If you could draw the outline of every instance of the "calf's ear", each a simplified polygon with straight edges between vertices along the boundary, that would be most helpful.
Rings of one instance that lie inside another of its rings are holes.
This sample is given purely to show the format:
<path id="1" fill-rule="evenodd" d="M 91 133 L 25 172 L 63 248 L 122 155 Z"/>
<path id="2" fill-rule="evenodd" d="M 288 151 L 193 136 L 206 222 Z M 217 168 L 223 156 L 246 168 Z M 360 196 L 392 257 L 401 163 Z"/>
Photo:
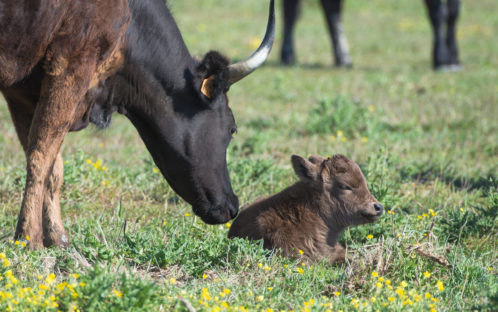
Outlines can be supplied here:
<path id="1" fill-rule="evenodd" d="M 316 165 L 320 165 L 327 159 L 323 157 L 318 155 L 312 155 L 308 157 L 308 159 L 309 161 Z"/>
<path id="2" fill-rule="evenodd" d="M 292 155 L 291 160 L 293 168 L 295 172 L 299 177 L 302 181 L 308 182 L 312 182 L 317 180 L 318 174 L 318 169 L 319 167 L 311 162 L 300 156 L 296 155 Z"/>

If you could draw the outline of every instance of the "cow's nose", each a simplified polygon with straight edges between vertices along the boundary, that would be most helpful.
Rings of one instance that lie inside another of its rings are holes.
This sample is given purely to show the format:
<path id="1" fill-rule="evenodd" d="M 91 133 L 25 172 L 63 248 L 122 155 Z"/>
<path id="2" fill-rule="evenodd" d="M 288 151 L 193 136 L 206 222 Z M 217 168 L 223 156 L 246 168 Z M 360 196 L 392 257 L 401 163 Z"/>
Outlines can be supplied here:
<path id="1" fill-rule="evenodd" d="M 236 217 L 238 213 L 239 205 L 238 197 L 236 195 L 232 194 L 233 195 L 229 196 L 230 199 L 228 200 L 227 205 L 230 215 L 232 219 Z"/>
<path id="2" fill-rule="evenodd" d="M 383 208 L 382 204 L 378 203 L 375 203 L 374 206 L 377 216 L 380 216 L 383 212 Z"/>

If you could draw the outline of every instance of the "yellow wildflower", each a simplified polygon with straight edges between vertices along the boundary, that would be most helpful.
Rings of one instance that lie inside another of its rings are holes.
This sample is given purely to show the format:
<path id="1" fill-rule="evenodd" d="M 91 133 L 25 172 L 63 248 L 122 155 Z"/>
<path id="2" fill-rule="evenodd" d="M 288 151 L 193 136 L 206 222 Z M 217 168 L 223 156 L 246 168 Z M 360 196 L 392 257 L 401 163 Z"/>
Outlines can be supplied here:
<path id="1" fill-rule="evenodd" d="M 223 289 L 223 293 L 227 295 L 231 293 L 231 291 L 229 289 L 225 288 Z"/>
<path id="2" fill-rule="evenodd" d="M 262 301 L 264 300 L 264 296 L 260 296 L 262 295 L 258 296 L 257 295 L 256 300 L 261 302 Z"/>
<path id="3" fill-rule="evenodd" d="M 442 291 L 444 290 L 444 286 L 443 282 L 438 280 L 436 284 L 436 287 L 440 290 L 438 291 Z"/>
<path id="4" fill-rule="evenodd" d="M 388 301 L 392 302 L 393 301 L 396 299 L 393 297 L 388 297 L 388 299 L 387 297 Z"/>
<path id="5" fill-rule="evenodd" d="M 305 271 L 301 268 L 299 267 L 298 266 L 297 271 L 299 274 L 303 274 L 304 272 Z"/>
<path id="6" fill-rule="evenodd" d="M 123 293 L 115 289 L 113 289 L 113 292 L 115 295 L 116 296 L 119 298 L 122 298 L 123 294 Z"/>
<path id="7" fill-rule="evenodd" d="M 173 285 L 177 283 L 177 280 L 174 278 L 170 278 L 169 281 L 169 283 Z"/>
<path id="8" fill-rule="evenodd" d="M 377 282 L 376 285 L 377 288 L 382 288 L 383 285 L 381 284 L 383 283 Z"/>
<path id="9" fill-rule="evenodd" d="M 368 138 L 367 137 L 363 137 L 362 136 L 361 141 L 364 143 L 368 142 Z"/>
<path id="10" fill-rule="evenodd" d="M 55 274 L 51 273 L 50 273 L 48 277 L 45 280 L 46 283 L 48 284 L 52 284 L 55 280 Z"/>
<path id="11" fill-rule="evenodd" d="M 395 291 L 398 295 L 403 296 L 405 295 L 405 293 L 403 289 L 401 288 L 397 288 Z"/>
<path id="12" fill-rule="evenodd" d="M 338 297 L 341 293 L 342 292 L 337 291 L 333 293 L 334 295 L 334 296 Z"/>
<path id="13" fill-rule="evenodd" d="M 208 301 L 212 299 L 209 292 L 207 288 L 202 288 L 201 298 L 206 301 Z"/>
<path id="14" fill-rule="evenodd" d="M 378 277 L 378 273 L 375 271 L 374 271 L 370 274 L 374 277 Z"/>
<path id="15" fill-rule="evenodd" d="M 431 275 L 431 273 L 427 271 L 423 273 L 423 274 L 425 278 L 429 278 Z"/>

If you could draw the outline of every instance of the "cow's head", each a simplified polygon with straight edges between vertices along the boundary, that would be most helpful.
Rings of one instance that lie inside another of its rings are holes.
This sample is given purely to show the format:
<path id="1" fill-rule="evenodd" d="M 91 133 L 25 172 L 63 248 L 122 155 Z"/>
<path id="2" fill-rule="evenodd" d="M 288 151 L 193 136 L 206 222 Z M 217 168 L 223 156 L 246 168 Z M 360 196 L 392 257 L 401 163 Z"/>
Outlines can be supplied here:
<path id="1" fill-rule="evenodd" d="M 134 123 L 161 172 L 173 189 L 184 199 L 192 205 L 194 213 L 201 217 L 203 221 L 209 224 L 225 223 L 237 215 L 239 204 L 237 196 L 233 192 L 227 168 L 226 151 L 233 134 L 238 130 L 228 102 L 226 93 L 231 85 L 251 73 L 265 61 L 273 44 L 275 27 L 274 4 L 273 0 L 270 4 L 270 14 L 265 36 L 259 48 L 246 60 L 231 64 L 217 52 L 208 52 L 201 61 L 194 61 L 190 56 L 187 67 L 173 66 L 175 71 L 179 67 L 185 70 L 174 86 L 169 88 L 169 81 L 157 81 L 159 86 L 147 94 L 155 93 L 152 100 L 165 102 L 148 106 L 149 111 L 134 111 L 132 107 L 127 109 L 127 115 Z M 163 83 L 168 87 L 160 88 Z M 160 95 L 164 91 L 166 95 Z"/>
<path id="2" fill-rule="evenodd" d="M 329 158 L 325 158 L 318 156 L 311 156 L 308 160 L 294 154 L 291 160 L 295 171 L 302 181 L 306 183 L 310 188 L 320 204 L 318 206 L 321 215 L 337 226 L 344 227 L 374 222 L 383 214 L 383 207 L 369 191 L 366 181 L 358 165 L 343 155 L 339 154 Z"/>

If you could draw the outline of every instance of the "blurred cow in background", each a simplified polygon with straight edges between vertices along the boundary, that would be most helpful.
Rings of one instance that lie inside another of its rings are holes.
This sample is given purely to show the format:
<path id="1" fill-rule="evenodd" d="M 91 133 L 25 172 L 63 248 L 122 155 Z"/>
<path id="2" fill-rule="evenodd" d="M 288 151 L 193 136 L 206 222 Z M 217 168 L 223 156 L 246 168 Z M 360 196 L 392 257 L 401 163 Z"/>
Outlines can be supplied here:
<path id="1" fill-rule="evenodd" d="M 460 66 L 458 55 L 456 36 L 456 22 L 458 17 L 460 5 L 460 0 L 447 0 L 445 4 L 443 0 L 424 0 L 427 8 L 434 35 L 433 54 L 433 67 L 437 70 L 458 70 Z M 321 0 L 322 7 L 324 11 L 332 42 L 334 54 L 335 64 L 337 66 L 352 67 L 352 62 L 346 37 L 344 33 L 341 19 L 343 0 Z M 294 50 L 293 37 L 294 27 L 299 15 L 300 7 L 300 0 L 283 0 L 284 24 L 283 44 L 281 52 L 281 59 L 284 64 L 289 65 L 295 64 L 296 58 Z"/>

